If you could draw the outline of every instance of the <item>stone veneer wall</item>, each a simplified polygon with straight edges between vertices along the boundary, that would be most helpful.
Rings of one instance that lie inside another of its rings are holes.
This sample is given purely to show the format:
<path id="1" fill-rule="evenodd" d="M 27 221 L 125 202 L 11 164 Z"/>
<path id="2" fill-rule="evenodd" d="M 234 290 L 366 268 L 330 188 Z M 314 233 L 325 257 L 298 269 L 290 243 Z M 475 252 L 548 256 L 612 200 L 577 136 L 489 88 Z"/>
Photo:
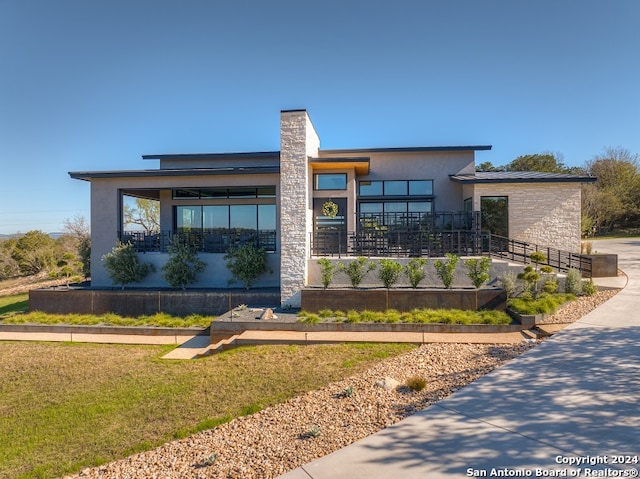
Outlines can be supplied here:
<path id="1" fill-rule="evenodd" d="M 581 183 L 526 183 L 522 184 L 475 184 L 474 201 L 474 209 L 480 209 L 480 196 L 507 196 L 509 211 L 509 237 L 516 239 L 571 252 L 579 253 L 580 249 L 581 217 Z"/>
<path id="2" fill-rule="evenodd" d="M 307 282 L 307 257 L 310 246 L 310 234 L 312 226 L 311 176 L 308 158 L 318 156 L 319 138 L 305 110 L 281 111 L 280 185 L 280 224 L 281 248 L 280 261 L 281 285 L 281 304 L 299 307 L 301 303 L 300 290 Z"/>

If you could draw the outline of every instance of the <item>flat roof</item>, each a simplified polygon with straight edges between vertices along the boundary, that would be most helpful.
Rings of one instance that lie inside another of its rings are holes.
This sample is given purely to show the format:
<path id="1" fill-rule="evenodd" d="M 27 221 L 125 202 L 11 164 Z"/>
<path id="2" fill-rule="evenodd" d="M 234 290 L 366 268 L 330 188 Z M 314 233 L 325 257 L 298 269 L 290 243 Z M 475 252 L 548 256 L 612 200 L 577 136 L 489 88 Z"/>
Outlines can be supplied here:
<path id="1" fill-rule="evenodd" d="M 394 147 L 372 148 L 346 149 L 321 149 L 319 153 L 337 153 L 341 154 L 346 153 L 373 153 L 380 152 L 384 153 L 407 152 L 413 152 L 462 151 L 486 151 L 492 149 L 492 145 L 471 145 L 467 146 L 433 146 L 411 147 Z"/>
<path id="2" fill-rule="evenodd" d="M 504 183 L 539 183 L 570 182 L 589 183 L 597 181 L 597 177 L 560 173 L 552 173 L 529 171 L 511 171 L 507 172 L 477 172 L 473 174 L 464 174 L 450 175 L 451 181 L 469 184 Z"/>
<path id="3" fill-rule="evenodd" d="M 200 153 L 178 154 L 162 154 L 142 155 L 142 158 L 146 160 L 154 159 L 163 160 L 168 159 L 179 160 L 183 159 L 188 160 L 207 160 L 251 158 L 279 158 L 281 152 L 277 151 L 264 151 L 260 152 L 242 152 L 220 153 Z"/>
<path id="4" fill-rule="evenodd" d="M 70 178 L 88 181 L 95 178 L 112 178 L 167 177 L 190 176 L 202 176 L 246 174 L 272 174 L 279 173 L 280 169 L 278 165 L 270 166 L 231 167 L 211 168 L 166 169 L 142 170 L 121 170 L 99 171 L 73 172 L 69 172 Z"/>

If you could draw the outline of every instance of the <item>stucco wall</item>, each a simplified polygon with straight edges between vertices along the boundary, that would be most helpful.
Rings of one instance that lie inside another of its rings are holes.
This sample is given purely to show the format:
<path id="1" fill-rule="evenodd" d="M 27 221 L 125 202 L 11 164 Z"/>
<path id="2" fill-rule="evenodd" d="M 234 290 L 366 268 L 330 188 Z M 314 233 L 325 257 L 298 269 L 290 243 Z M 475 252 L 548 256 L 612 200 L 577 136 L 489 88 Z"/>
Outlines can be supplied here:
<path id="1" fill-rule="evenodd" d="M 480 210 L 480 201 L 482 196 L 507 196 L 509 212 L 509 236 L 512 238 L 562 250 L 579 253 L 580 249 L 581 193 L 581 183 L 525 183 L 523 184 L 476 184 L 474 190 L 474 210 Z"/>
<path id="2" fill-rule="evenodd" d="M 430 179 L 434 181 L 434 211 L 461 211 L 463 207 L 463 200 L 462 185 L 451 181 L 449 175 L 460 173 L 472 173 L 474 169 L 474 151 L 432 152 L 342 152 L 320 151 L 320 158 L 343 157 L 370 157 L 370 174 L 358 176 L 356 180 L 387 180 Z"/>

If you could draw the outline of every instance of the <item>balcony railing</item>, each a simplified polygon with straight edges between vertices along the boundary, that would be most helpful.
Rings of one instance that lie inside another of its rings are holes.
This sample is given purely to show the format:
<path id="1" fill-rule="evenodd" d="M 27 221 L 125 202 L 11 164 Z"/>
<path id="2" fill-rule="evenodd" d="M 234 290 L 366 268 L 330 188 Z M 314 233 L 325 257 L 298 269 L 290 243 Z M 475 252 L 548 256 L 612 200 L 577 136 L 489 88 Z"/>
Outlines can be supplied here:
<path id="1" fill-rule="evenodd" d="M 212 253 L 225 253 L 232 247 L 246 243 L 252 243 L 270 252 L 276 252 L 276 230 L 249 231 L 242 230 L 226 233 L 199 231 L 182 232 L 168 231 L 162 231 L 157 233 L 136 231 L 132 232 L 119 232 L 120 242 L 133 244 L 137 252 L 167 252 L 173 236 L 178 234 L 182 237 L 199 252 Z"/>

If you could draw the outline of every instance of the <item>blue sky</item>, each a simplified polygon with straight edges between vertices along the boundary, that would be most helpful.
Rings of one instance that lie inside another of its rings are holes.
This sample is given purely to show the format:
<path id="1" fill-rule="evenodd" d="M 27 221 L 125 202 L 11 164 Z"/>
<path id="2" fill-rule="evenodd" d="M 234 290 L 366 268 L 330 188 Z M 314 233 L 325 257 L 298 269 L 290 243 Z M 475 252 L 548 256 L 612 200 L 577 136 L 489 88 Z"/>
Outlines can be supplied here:
<path id="1" fill-rule="evenodd" d="M 319 134 L 322 148 L 340 148 L 492 144 L 493 151 L 477 153 L 477 160 L 505 164 L 520 155 L 548 151 L 561 153 L 566 164 L 581 165 L 608 146 L 620 146 L 640 154 L 640 3 L 636 0 L 433 0 L 395 1 L 205 0 L 0 0 L 0 161 L 2 165 L 2 193 L 0 197 L 0 233 L 61 230 L 64 219 L 79 215 L 89 218 L 89 183 L 70 179 L 67 171 L 155 168 L 157 163 L 140 159 L 145 154 L 279 150 L 279 112 L 283 109 L 307 109 Z"/>

